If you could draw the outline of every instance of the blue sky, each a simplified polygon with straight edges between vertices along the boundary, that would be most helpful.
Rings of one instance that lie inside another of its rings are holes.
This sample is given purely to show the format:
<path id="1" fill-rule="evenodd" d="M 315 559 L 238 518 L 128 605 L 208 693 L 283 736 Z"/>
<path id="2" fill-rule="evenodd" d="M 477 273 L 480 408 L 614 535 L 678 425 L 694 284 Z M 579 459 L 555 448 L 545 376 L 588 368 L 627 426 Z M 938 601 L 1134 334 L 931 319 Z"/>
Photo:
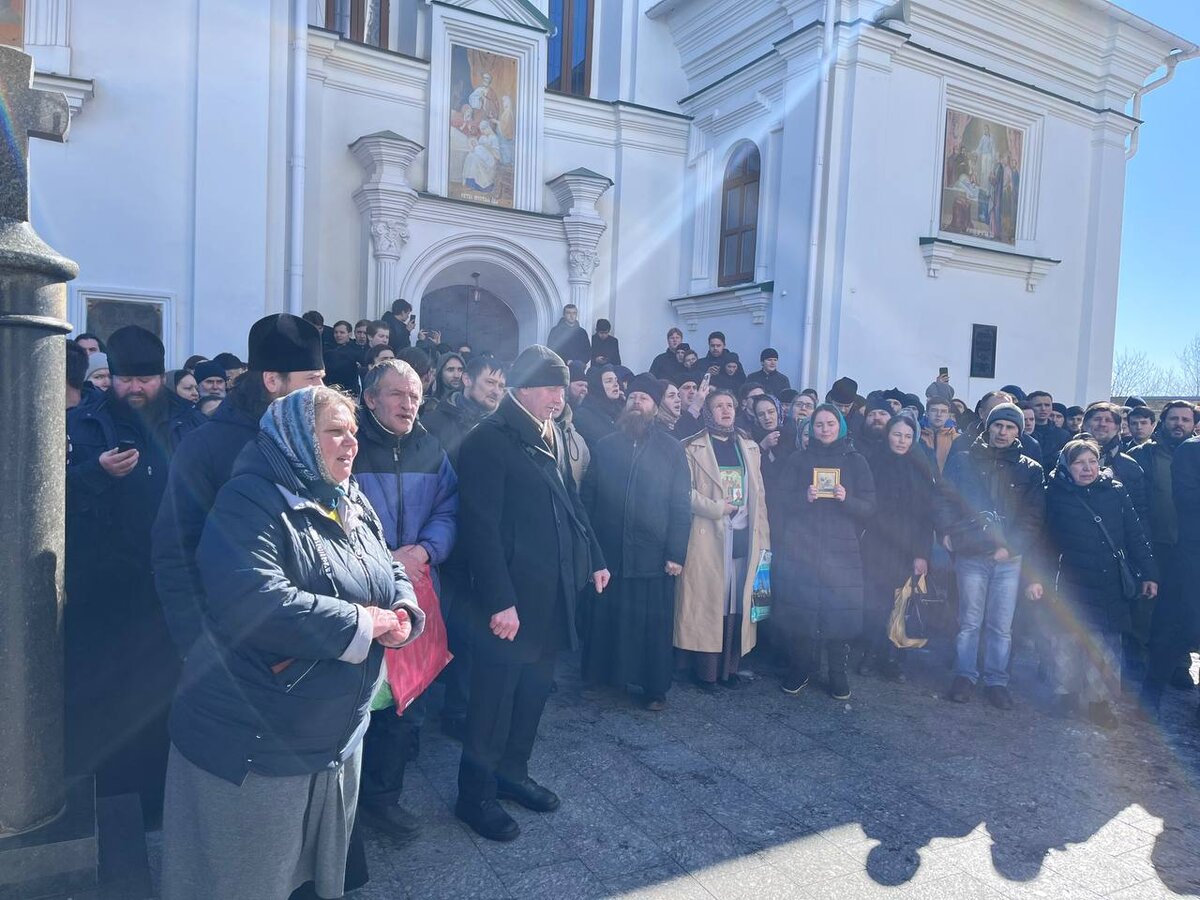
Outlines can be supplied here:
<path id="1" fill-rule="evenodd" d="M 1190 337 L 1200 329 L 1200 65 L 1200 58 L 1181 64 L 1173 81 L 1147 95 L 1143 102 L 1139 153 L 1128 163 L 1122 245 L 1116 347 L 1147 351 L 1169 362 Z M 1120 6 L 1194 43 L 1200 43 L 1200 0 L 1119 0 Z"/>

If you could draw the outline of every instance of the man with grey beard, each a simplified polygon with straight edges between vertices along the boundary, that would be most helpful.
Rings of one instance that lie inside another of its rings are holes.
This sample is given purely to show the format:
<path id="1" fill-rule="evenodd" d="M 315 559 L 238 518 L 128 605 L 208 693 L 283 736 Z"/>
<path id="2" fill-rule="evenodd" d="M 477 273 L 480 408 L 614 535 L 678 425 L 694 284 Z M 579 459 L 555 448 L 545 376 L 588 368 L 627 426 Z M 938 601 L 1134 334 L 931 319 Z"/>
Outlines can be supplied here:
<path id="1" fill-rule="evenodd" d="M 628 683 L 642 687 L 641 701 L 649 710 L 663 710 L 672 674 L 675 577 L 681 573 L 687 550 L 691 521 L 691 475 L 682 447 L 656 419 L 664 399 L 666 383 L 648 374 L 637 375 L 630 384 L 625 408 L 618 417 L 616 431 L 598 441 L 580 493 L 613 578 L 605 592 L 586 598 L 583 676 L 593 684 L 607 683 L 622 690 Z"/>

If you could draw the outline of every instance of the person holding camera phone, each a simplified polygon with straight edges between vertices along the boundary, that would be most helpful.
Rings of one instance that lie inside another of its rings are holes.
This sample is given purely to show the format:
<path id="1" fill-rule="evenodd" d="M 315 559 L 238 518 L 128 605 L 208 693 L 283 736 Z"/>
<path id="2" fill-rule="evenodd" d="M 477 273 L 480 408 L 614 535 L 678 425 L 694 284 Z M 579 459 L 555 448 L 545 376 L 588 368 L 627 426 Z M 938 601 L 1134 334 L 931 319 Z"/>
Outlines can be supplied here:
<path id="1" fill-rule="evenodd" d="M 113 386 L 99 401 L 76 408 L 68 416 L 65 647 L 67 767 L 70 774 L 96 774 L 100 796 L 140 792 L 147 821 L 156 821 L 160 814 L 167 753 L 166 714 L 178 675 L 179 659 L 167 628 L 151 570 L 151 531 L 167 482 L 169 460 L 183 436 L 207 421 L 204 415 L 165 386 L 165 348 L 154 334 L 136 325 L 114 331 L 107 345 Z"/>

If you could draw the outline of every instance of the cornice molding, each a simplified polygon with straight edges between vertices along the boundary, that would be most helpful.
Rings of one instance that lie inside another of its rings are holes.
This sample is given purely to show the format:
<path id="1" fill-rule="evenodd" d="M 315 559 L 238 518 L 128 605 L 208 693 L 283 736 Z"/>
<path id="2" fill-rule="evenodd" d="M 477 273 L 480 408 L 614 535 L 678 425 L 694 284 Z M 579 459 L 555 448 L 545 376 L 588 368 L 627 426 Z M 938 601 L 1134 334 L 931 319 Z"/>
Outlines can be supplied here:
<path id="1" fill-rule="evenodd" d="M 919 248 L 925 263 L 928 277 L 938 278 L 944 268 L 955 268 L 992 274 L 997 274 L 1023 278 L 1027 292 L 1034 292 L 1040 282 L 1053 268 L 1061 263 L 1061 259 L 1027 255 L 999 248 L 978 246 L 936 237 L 920 237 Z"/>
<path id="2" fill-rule="evenodd" d="M 702 319 L 719 318 L 734 315 L 748 315 L 754 325 L 764 325 L 772 300 L 774 281 L 770 281 L 730 287 L 701 294 L 687 295 L 669 300 L 678 316 L 683 320 L 689 332 L 696 332 Z"/>

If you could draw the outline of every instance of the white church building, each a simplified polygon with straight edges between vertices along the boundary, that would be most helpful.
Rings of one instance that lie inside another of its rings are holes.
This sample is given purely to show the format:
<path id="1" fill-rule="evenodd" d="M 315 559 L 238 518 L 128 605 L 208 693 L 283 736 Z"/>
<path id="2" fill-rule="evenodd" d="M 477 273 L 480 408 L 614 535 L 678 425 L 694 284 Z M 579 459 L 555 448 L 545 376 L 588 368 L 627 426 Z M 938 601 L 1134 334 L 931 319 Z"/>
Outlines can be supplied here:
<path id="1" fill-rule="evenodd" d="M 1143 86 L 1197 51 L 1195 45 L 1103 0 L 368 0 L 26 0 L 7 4 L 8 27 L 35 58 L 37 86 L 65 91 L 74 114 L 68 142 L 32 146 L 33 221 L 46 242 L 81 265 L 68 310 L 77 329 L 102 333 L 134 320 L 160 331 L 175 366 L 192 353 L 244 352 L 248 325 L 267 312 L 321 310 L 327 322 L 376 318 L 399 296 L 413 302 L 421 327 L 502 355 L 544 338 L 567 302 L 578 304 L 585 326 L 610 319 L 627 365 L 645 369 L 673 324 L 703 353 L 709 331 L 721 329 L 751 370 L 762 347 L 775 346 L 793 383 L 825 389 L 840 374 L 857 378 L 863 390 L 897 384 L 920 389 L 945 365 L 960 394 L 971 398 L 1011 380 L 1075 401 L 1107 395 L 1112 362 L 1126 162 L 1135 145 Z"/>

